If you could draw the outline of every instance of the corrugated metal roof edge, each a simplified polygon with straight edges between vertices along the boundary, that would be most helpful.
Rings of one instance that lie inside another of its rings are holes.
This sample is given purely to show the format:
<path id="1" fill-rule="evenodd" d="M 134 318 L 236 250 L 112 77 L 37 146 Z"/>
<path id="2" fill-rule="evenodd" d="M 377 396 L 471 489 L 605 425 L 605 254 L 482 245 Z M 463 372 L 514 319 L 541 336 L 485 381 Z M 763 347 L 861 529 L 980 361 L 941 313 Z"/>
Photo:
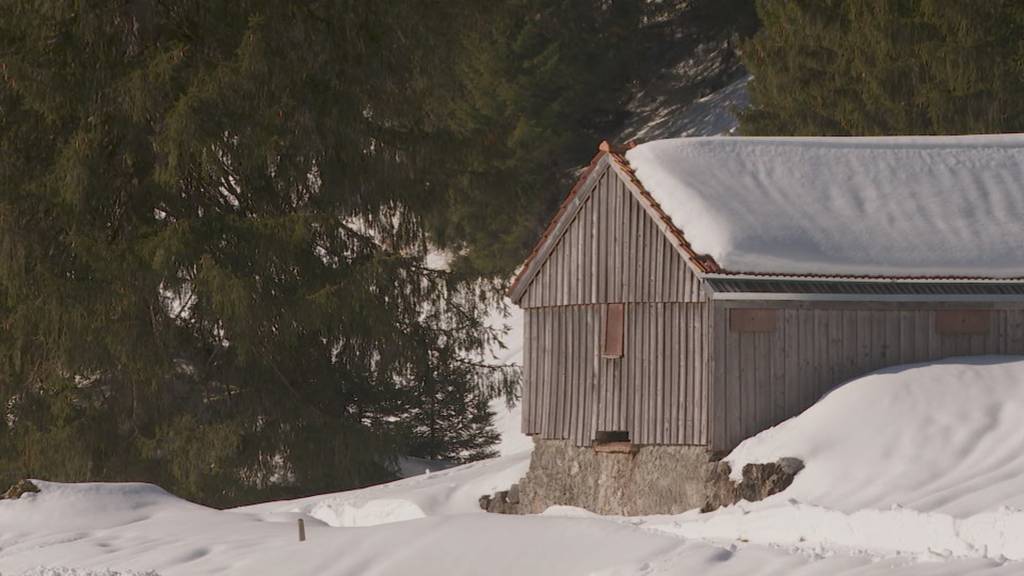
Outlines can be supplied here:
<path id="1" fill-rule="evenodd" d="M 704 277 L 709 280 L 720 279 L 733 279 L 740 280 L 747 279 L 784 281 L 789 280 L 800 280 L 846 282 L 912 283 L 956 282 L 963 283 L 1024 283 L 1024 276 L 1003 277 L 993 276 L 902 276 L 868 275 L 816 274 L 811 273 L 797 274 L 749 272 L 722 270 L 713 274 L 709 274 Z"/>
<path id="2" fill-rule="evenodd" d="M 939 302 L 968 304 L 977 303 L 1015 303 L 1024 305 L 1024 295 L 1010 294 L 883 294 L 861 294 L 841 293 L 837 294 L 817 293 L 744 292 L 716 292 L 711 295 L 711 300 L 724 302 L 733 301 L 787 301 L 810 302 L 869 302 L 930 303 Z"/>
<path id="3" fill-rule="evenodd" d="M 1007 277 L 995 276 L 859 276 L 815 274 L 780 274 L 723 271 L 705 276 L 706 280 L 760 280 L 797 281 L 801 280 L 839 282 L 915 283 L 954 282 L 986 284 L 1009 283 L 1024 283 L 1024 276 L 1011 276 Z"/>

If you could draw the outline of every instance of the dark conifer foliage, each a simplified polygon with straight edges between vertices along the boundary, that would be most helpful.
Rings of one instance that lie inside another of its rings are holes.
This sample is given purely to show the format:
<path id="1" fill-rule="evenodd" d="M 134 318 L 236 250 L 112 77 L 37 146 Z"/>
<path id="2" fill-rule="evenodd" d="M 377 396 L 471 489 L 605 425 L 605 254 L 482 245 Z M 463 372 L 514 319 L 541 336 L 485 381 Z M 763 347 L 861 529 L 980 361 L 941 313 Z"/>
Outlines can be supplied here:
<path id="1" fill-rule="evenodd" d="M 3 0 L 0 23 L 0 399 L 5 419 L 0 435 L 0 483 L 26 476 L 68 480 L 148 480 L 188 497 L 222 505 L 261 497 L 346 488 L 388 478 L 393 456 L 420 450 L 407 442 L 409 428 L 424 426 L 464 431 L 424 449 L 422 455 L 462 458 L 483 454 L 494 439 L 481 381 L 504 376 L 468 363 L 493 336 L 480 322 L 490 293 L 479 283 L 454 281 L 450 273 L 428 268 L 422 216 L 448 200 L 438 167 L 453 148 L 436 121 L 435 104 L 451 97 L 436 80 L 451 74 L 453 34 L 469 9 L 456 2 L 109 1 L 90 4 Z M 427 418 L 408 410 L 424 395 L 435 399 L 436 411 Z"/>
<path id="2" fill-rule="evenodd" d="M 633 0 L 516 0 L 494 4 L 493 11 L 460 36 L 464 57 L 455 64 L 461 96 L 441 108 L 465 150 L 455 159 L 460 165 L 453 191 L 459 196 L 453 210 L 435 220 L 435 236 L 460 255 L 455 269 L 469 273 L 505 274 L 518 265 L 570 182 L 573 171 L 592 156 L 601 137 L 608 137 L 622 109 L 630 78 L 629 65 L 634 61 L 644 2 Z"/>
<path id="3" fill-rule="evenodd" d="M 460 96 L 436 107 L 464 149 L 451 159 L 453 202 L 442 217 L 431 219 L 433 236 L 460 256 L 454 264 L 457 273 L 506 275 L 522 261 L 582 167 L 592 158 L 601 139 L 615 140 L 628 113 L 627 102 L 645 82 L 685 59 L 702 42 L 750 34 L 757 25 L 752 0 L 512 0 L 494 4 L 490 11 L 458 36 L 463 55 L 455 64 Z"/>
<path id="4" fill-rule="evenodd" d="M 1015 132 L 1024 130 L 1024 101 L 1019 96 L 1024 88 L 1024 5 L 1017 1 L 929 0 L 798 0 L 783 2 L 764 0 L 757 4 L 762 30 L 743 48 L 743 61 L 754 76 L 749 86 L 753 107 L 741 118 L 741 131 L 753 135 L 881 135 Z"/>
<path id="5" fill-rule="evenodd" d="M 489 367 L 483 353 L 496 336 L 482 320 L 578 170 L 602 138 L 615 138 L 631 91 L 677 54 L 663 43 L 714 37 L 749 26 L 749 0 L 513 0 L 508 2 L 446 1 L 109 0 L 92 3 L 0 0 L 0 413 L 0 483 L 27 476 L 66 480 L 146 480 L 207 503 L 226 504 L 345 488 L 388 479 L 399 454 L 462 461 L 490 455 L 496 438 L 487 401 L 498 392 L 514 396 L 518 375 L 513 369 Z M 447 248 L 454 257 L 449 271 L 426 265 L 431 247 Z"/>

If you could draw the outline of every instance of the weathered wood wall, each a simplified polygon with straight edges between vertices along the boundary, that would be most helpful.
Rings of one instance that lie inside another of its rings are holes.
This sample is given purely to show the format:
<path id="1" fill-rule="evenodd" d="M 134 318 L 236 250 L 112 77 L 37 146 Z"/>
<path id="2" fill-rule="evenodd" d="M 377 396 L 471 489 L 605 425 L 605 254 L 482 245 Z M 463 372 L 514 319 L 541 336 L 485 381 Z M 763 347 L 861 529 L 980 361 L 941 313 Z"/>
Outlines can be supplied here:
<path id="1" fill-rule="evenodd" d="M 729 450 L 744 439 L 801 412 L 837 385 L 873 370 L 892 365 L 928 361 L 950 356 L 989 354 L 1024 354 L 1024 311 L 1020 307 L 962 303 L 843 303 L 715 302 L 712 310 L 714 337 L 712 356 L 711 447 L 716 450 Z M 936 327 L 936 310 L 981 308 L 990 310 L 988 332 L 981 334 L 942 334 Z M 729 317 L 733 310 L 743 308 L 776 309 L 776 325 L 770 332 L 740 332 L 730 325 Z"/>
<path id="2" fill-rule="evenodd" d="M 709 307 L 699 279 L 613 169 L 606 168 L 525 292 L 520 304 L 526 311 L 524 360 L 523 431 L 546 438 L 570 438 L 578 445 L 590 445 L 597 431 L 628 431 L 633 443 L 707 444 L 708 333 Z M 619 358 L 601 358 L 601 348 L 607 303 L 625 303 L 623 356 Z"/>
<path id="3" fill-rule="evenodd" d="M 600 352 L 601 338 L 604 333 L 605 305 L 581 305 L 526 309 L 523 406 L 523 432 L 551 439 L 569 438 L 582 447 L 590 444 L 598 431 L 628 431 L 632 442 L 643 444 L 708 444 L 707 418 L 710 340 L 710 303 L 629 303 L 625 305 L 623 354 L 621 358 L 602 358 Z"/>
<path id="4" fill-rule="evenodd" d="M 582 198 L 578 210 L 527 287 L 519 304 L 527 310 L 524 356 L 523 432 L 553 439 L 571 438 L 577 445 L 590 445 L 598 431 L 628 431 L 631 441 L 642 444 L 695 444 L 727 451 L 746 438 L 803 411 L 836 385 L 881 367 L 958 355 L 1024 353 L 1024 303 L 1013 304 L 880 302 L 710 301 L 702 282 L 613 169 L 606 167 Z M 989 308 L 989 330 L 980 334 L 949 334 L 935 328 L 937 309 Z M 619 358 L 601 358 L 606 304 L 625 303 L 623 355 Z M 731 310 L 749 310 L 730 323 Z M 748 313 L 750 309 L 775 309 L 773 314 Z"/>
<path id="5" fill-rule="evenodd" d="M 532 281 L 519 304 L 524 308 L 612 302 L 692 302 L 706 300 L 698 279 L 689 268 L 685 260 L 613 170 L 606 168 L 594 189 Z"/>

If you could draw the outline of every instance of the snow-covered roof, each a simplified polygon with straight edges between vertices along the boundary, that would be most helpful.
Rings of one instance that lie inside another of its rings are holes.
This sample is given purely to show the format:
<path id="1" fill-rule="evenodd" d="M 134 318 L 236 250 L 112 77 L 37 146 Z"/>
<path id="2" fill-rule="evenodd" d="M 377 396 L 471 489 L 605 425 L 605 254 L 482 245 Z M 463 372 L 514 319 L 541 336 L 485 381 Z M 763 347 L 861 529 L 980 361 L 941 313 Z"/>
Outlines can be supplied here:
<path id="1" fill-rule="evenodd" d="M 659 140 L 641 144 L 625 153 L 631 170 L 697 253 L 711 256 L 723 271 L 748 274 L 930 277 L 1022 278 L 1024 269 L 1024 135 L 846 138 L 754 138 L 720 137 Z"/>

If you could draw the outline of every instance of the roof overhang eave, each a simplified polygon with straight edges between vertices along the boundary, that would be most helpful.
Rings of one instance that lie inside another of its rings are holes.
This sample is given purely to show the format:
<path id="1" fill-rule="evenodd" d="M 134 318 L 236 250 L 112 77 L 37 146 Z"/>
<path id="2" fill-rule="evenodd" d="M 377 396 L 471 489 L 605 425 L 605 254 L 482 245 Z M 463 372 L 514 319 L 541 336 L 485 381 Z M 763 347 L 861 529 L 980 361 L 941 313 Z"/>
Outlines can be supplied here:
<path id="1" fill-rule="evenodd" d="M 932 283 L 995 284 L 1024 284 L 1024 276 L 1018 277 L 976 277 L 954 276 L 914 276 L 898 277 L 894 276 L 801 274 L 750 273 L 721 271 L 714 273 L 707 273 L 702 277 L 706 280 L 756 280 L 785 282 L 789 281 L 810 282 L 837 282 L 889 284 Z"/>
<path id="2" fill-rule="evenodd" d="M 999 294 L 984 295 L 970 294 L 840 294 L 806 293 L 752 292 L 712 292 L 710 298 L 714 301 L 787 301 L 810 302 L 856 302 L 867 303 L 871 302 L 916 303 L 1017 303 L 1024 307 L 1024 294 L 1009 295 Z"/>

